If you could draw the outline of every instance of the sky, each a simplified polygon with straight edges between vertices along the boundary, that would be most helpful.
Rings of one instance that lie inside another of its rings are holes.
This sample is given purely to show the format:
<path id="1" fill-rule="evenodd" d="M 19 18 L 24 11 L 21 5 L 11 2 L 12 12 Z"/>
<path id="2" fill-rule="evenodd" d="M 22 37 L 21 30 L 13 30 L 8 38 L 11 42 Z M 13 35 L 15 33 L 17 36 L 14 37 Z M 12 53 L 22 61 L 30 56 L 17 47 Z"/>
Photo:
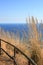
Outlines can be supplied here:
<path id="1" fill-rule="evenodd" d="M 30 16 L 33 16 L 38 18 L 39 19 L 43 19 L 43 0 L 0 0 L 0 23 L 26 23 L 26 18 Z"/>

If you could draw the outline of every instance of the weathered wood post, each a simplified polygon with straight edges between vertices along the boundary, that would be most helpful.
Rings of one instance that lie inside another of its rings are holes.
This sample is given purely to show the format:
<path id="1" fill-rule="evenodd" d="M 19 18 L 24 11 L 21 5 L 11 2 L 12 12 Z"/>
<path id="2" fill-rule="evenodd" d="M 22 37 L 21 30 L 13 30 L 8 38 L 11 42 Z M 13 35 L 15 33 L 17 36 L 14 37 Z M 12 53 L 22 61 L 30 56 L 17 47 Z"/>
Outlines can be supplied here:
<path id="1" fill-rule="evenodd" d="M 0 56 L 1 54 L 1 38 L 0 40 Z"/>
<path id="2" fill-rule="evenodd" d="M 15 46 L 14 49 L 14 57 L 15 59 L 16 50 Z"/>
<path id="3" fill-rule="evenodd" d="M 30 65 L 30 61 L 28 61 L 28 65 Z"/>
<path id="4" fill-rule="evenodd" d="M 14 46 L 14 58 L 15 60 L 16 49 Z M 15 61 L 14 64 L 15 65 L 16 65 Z"/>

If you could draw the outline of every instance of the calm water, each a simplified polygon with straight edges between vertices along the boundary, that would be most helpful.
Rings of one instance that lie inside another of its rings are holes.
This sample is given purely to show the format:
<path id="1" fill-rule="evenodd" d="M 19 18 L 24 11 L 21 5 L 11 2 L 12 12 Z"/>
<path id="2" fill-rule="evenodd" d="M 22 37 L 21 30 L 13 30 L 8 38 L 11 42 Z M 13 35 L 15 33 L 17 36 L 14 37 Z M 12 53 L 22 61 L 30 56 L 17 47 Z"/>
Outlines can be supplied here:
<path id="1" fill-rule="evenodd" d="M 15 34 L 17 34 L 18 31 L 21 39 L 23 35 L 23 31 L 25 31 L 27 35 L 27 30 L 28 32 L 27 28 L 28 30 L 27 24 L 0 24 L 0 28 L 4 29 L 4 31 L 9 31 L 10 33 L 13 32 Z"/>
<path id="2" fill-rule="evenodd" d="M 0 28 L 5 29 L 3 30 L 14 32 L 16 30 L 27 30 L 27 25 L 25 24 L 0 24 Z"/>
<path id="3" fill-rule="evenodd" d="M 28 29 L 27 24 L 0 24 L 0 28 L 4 29 L 6 31 L 12 32 L 16 33 L 18 29 L 18 31 L 20 31 L 19 33 L 21 34 L 22 33 L 20 32 L 24 30 L 27 34 Z M 43 24 L 38 24 L 37 27 L 39 30 L 40 32 L 41 30 L 42 36 L 43 38 Z"/>

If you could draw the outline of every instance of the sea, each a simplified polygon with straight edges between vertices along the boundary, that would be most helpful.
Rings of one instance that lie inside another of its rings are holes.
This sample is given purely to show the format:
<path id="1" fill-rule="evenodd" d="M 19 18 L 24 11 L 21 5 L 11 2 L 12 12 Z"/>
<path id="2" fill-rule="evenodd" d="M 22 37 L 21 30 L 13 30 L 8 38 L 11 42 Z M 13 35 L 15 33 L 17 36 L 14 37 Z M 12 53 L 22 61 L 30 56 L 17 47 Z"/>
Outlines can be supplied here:
<path id="1" fill-rule="evenodd" d="M 17 35 L 19 33 L 20 38 L 24 37 L 23 36 L 24 31 L 25 31 L 27 35 L 28 31 L 27 33 L 28 29 L 27 31 L 28 27 L 27 24 L 0 24 L 0 28 L 4 30 L 6 32 L 12 33 L 11 32 Z"/>
<path id="2" fill-rule="evenodd" d="M 14 32 L 17 30 L 27 30 L 28 26 L 27 28 L 27 24 L 0 24 L 0 28 L 4 29 L 5 31 Z"/>
<path id="3" fill-rule="evenodd" d="M 22 38 L 22 34 L 24 33 L 24 31 L 28 34 L 29 27 L 28 26 L 30 25 L 25 24 L 21 23 L 23 24 L 0 24 L 0 28 L 1 28 L 6 31 L 10 32 L 17 33 L 17 30 Z M 40 32 L 41 30 L 42 36 L 43 39 L 43 24 L 41 23 L 39 24 L 37 24 L 37 28 L 39 31 Z"/>

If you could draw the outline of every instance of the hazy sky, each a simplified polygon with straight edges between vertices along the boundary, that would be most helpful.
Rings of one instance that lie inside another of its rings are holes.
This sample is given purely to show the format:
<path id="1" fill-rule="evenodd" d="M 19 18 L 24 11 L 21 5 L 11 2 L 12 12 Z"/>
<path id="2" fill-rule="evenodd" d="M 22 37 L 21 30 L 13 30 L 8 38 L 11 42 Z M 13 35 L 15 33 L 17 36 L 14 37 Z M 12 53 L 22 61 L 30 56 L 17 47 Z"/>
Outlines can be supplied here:
<path id="1" fill-rule="evenodd" d="M 25 23 L 26 21 L 26 17 L 31 16 L 38 17 L 36 18 L 42 19 L 43 17 L 43 0 L 0 0 L 0 23 Z"/>

